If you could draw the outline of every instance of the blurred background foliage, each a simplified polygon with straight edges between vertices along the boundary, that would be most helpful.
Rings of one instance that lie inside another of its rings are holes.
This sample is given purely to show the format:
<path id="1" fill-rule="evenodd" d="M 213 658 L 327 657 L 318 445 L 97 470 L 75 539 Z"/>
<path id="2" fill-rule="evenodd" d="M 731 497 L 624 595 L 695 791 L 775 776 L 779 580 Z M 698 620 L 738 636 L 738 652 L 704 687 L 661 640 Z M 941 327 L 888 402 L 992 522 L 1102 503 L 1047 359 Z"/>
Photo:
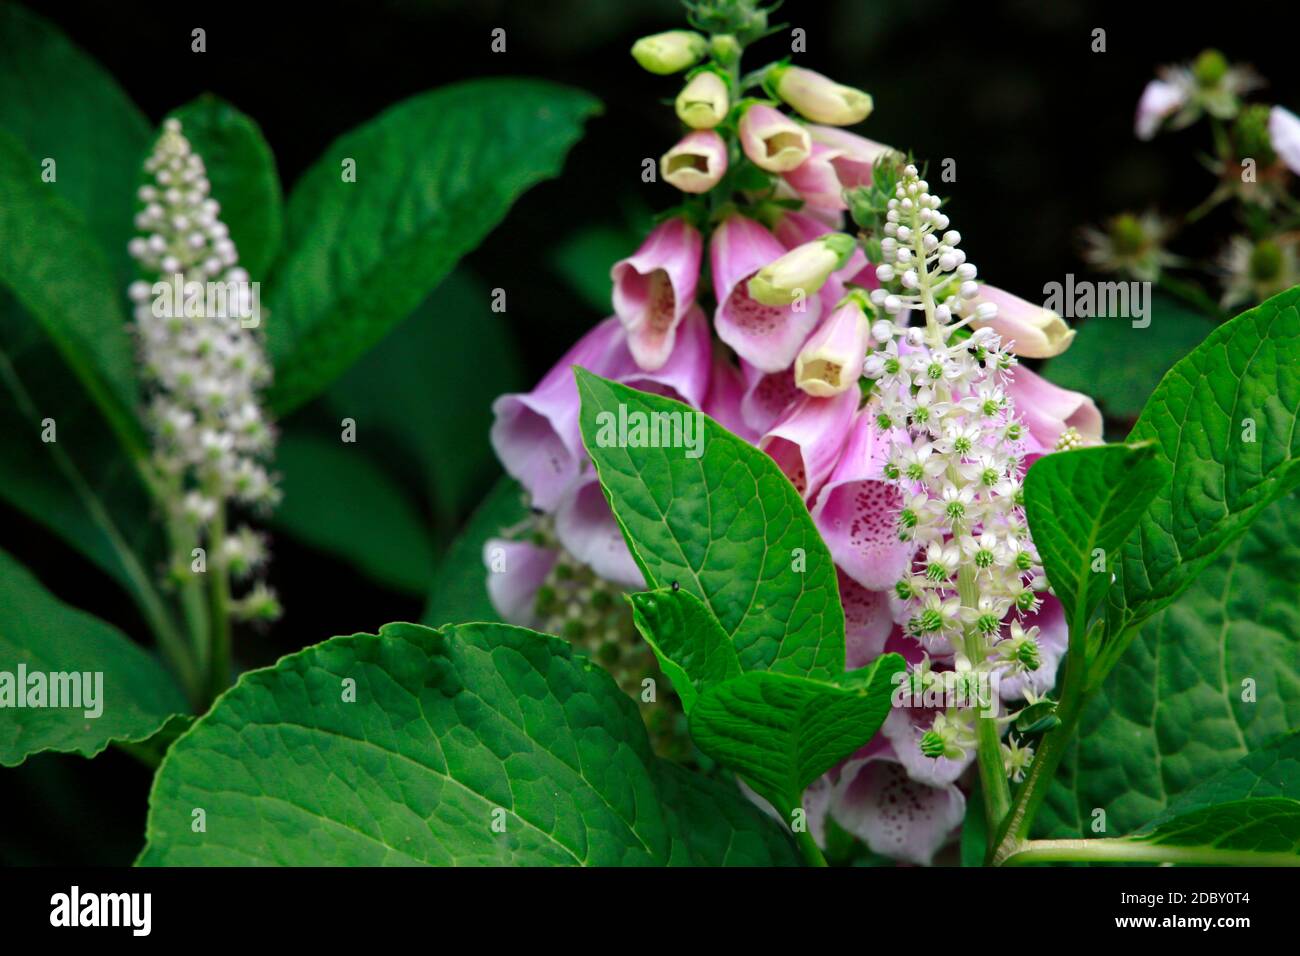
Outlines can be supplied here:
<path id="1" fill-rule="evenodd" d="M 584 330 L 608 313 L 608 268 L 637 245 L 653 214 L 676 199 L 670 186 L 641 182 L 642 160 L 660 155 L 680 134 L 670 103 L 678 81 L 641 72 L 627 52 L 636 37 L 680 24 L 676 0 L 373 0 L 369 3 L 188 5 L 64 0 L 24 5 L 52 21 L 112 75 L 153 123 L 204 93 L 213 92 L 256 120 L 269 142 L 286 191 L 338 136 L 410 95 L 467 78 L 498 75 L 536 76 L 586 89 L 605 104 L 557 178 L 527 191 L 502 224 L 403 322 L 321 396 L 286 417 L 277 459 L 286 499 L 274 518 L 272 577 L 287 613 L 274 630 L 235 649 L 241 663 L 252 667 L 335 634 L 374 630 L 388 620 L 440 620 L 482 605 L 480 555 L 474 542 L 452 542 L 500 474 L 487 441 L 491 401 L 498 393 L 529 387 Z M 981 276 L 1034 300 L 1045 283 L 1087 273 L 1079 257 L 1078 227 L 1121 209 L 1185 209 L 1211 189 L 1210 175 L 1189 158 L 1201 145 L 1196 128 L 1140 144 L 1132 135 L 1135 102 L 1157 66 L 1188 59 L 1209 43 L 1256 67 L 1272 84 L 1265 97 L 1300 110 L 1290 4 L 1253 3 L 1247 15 L 1210 14 L 1177 4 L 829 0 L 786 4 L 776 18 L 807 31 L 800 63 L 873 93 L 877 109 L 859 132 L 931 160 L 956 159 L 957 181 L 946 188 Z M 0 862 L 127 862 L 140 842 L 149 773 L 119 752 L 93 762 L 42 754 L 7 776 L 0 801 L 21 807 L 28 826 L 0 840 Z M 1071 360 L 1054 362 L 1051 375 L 1067 387 L 1105 394 L 1106 411 L 1120 423 L 1134 414 L 1170 363 L 1204 337 L 1207 320 L 1169 303 L 1167 317 L 1146 331 L 1083 326 Z M 59 595 L 131 631 L 138 612 L 100 567 L 57 543 L 40 525 L 0 503 L 5 545 Z M 1211 215 L 1180 251 L 1211 257 L 1232 227 Z M 17 353 L 30 369 L 58 360 L 39 336 Z M 500 522 L 519 512 L 519 502 L 499 491 L 481 506 Z M 780 33 L 755 49 L 754 60 L 789 54 L 788 35 Z M 358 421 L 358 445 L 339 443 L 340 419 Z M 32 90 L 33 110 L 79 111 L 78 104 L 46 103 Z M 193 28 L 207 31 L 207 53 L 190 52 Z M 491 30 L 506 30 L 506 53 L 490 52 Z M 1095 28 L 1106 30 L 1106 53 L 1090 50 Z M 103 216 L 130 216 L 129 196 Z M 505 292 L 506 311 L 491 309 L 495 289 Z M 59 372 L 37 378 L 56 391 Z M 94 131 L 93 111 L 77 119 Z"/>

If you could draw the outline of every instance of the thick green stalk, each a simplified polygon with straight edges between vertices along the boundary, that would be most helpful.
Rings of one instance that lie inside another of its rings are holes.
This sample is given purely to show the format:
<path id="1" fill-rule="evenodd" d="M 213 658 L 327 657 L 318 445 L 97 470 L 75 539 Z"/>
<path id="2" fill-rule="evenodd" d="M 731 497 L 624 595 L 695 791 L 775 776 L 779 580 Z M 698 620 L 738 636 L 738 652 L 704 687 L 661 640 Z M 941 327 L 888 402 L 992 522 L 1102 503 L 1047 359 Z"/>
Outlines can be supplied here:
<path id="1" fill-rule="evenodd" d="M 1098 838 L 1027 841 L 1003 861 L 1003 865 L 1016 866 L 1038 863 L 1080 862 L 1115 863 L 1164 863 L 1223 866 L 1296 866 L 1296 857 L 1293 853 L 1226 850 L 1208 846 L 1200 847 L 1166 846 L 1128 838 Z"/>
<path id="2" fill-rule="evenodd" d="M 815 867 L 827 867 L 828 863 L 812 835 L 805 827 L 802 831 L 795 833 L 796 842 L 807 865 Z"/>
<path id="3" fill-rule="evenodd" d="M 208 539 L 209 557 L 211 626 L 209 630 L 210 640 L 208 683 L 209 697 L 214 699 L 227 689 L 230 677 L 231 659 L 230 590 L 228 572 L 223 550 L 225 535 L 225 506 L 220 504 L 210 526 Z"/>

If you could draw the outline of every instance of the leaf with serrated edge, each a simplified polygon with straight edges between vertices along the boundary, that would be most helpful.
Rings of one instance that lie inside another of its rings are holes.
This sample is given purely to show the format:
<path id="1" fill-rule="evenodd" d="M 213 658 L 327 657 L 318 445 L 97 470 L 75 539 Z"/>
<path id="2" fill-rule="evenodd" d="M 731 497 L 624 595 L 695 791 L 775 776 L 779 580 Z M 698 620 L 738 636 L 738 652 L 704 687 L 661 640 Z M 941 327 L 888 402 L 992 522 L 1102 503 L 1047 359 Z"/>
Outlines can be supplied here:
<path id="1" fill-rule="evenodd" d="M 685 712 L 690 713 L 697 696 L 697 692 L 741 674 L 739 659 L 728 636 L 708 609 L 698 598 L 686 591 L 667 589 L 629 595 L 635 626 L 650 646 L 681 699 Z"/>
<path id="2" fill-rule="evenodd" d="M 659 865 L 792 865 L 796 859 L 789 839 L 729 784 L 692 775 L 654 756 L 635 704 L 607 674 L 563 641 L 508 625 L 466 624 L 438 631 L 412 624 L 391 624 L 376 635 L 341 636 L 282 659 L 274 667 L 247 673 L 169 751 L 154 781 L 142 865 Z M 192 831 L 193 808 L 204 808 L 207 832 Z M 344 701 L 349 680 L 355 682 L 356 702 Z"/>
<path id="3" fill-rule="evenodd" d="M 1043 456 L 1029 469 L 1024 486 L 1027 516 L 1034 541 L 1053 591 L 1060 601 L 1072 630 L 1081 630 L 1110 587 L 1110 571 L 1094 571 L 1097 548 L 1104 562 L 1111 560 L 1134 527 L 1135 522 L 1167 480 L 1169 470 L 1157 456 L 1153 442 L 1138 446 L 1108 445 Z"/>
<path id="4" fill-rule="evenodd" d="M 0 699 L 22 690 L 16 686 L 19 664 L 30 675 L 59 673 L 78 675 L 77 680 L 84 683 L 87 675 L 102 674 L 101 696 L 94 709 L 102 710 L 97 717 L 86 717 L 86 707 L 17 707 L 17 697 L 6 700 L 0 711 L 0 766 L 16 766 L 33 754 L 49 750 L 93 757 L 114 741 L 142 741 L 149 738 L 173 716 L 189 709 L 178 685 L 155 658 L 107 622 L 61 602 L 12 556 L 0 553 L 0 667 Z M 15 682 L 5 692 L 4 683 Z"/>
<path id="5" fill-rule="evenodd" d="M 844 672 L 844 620 L 833 561 L 797 492 L 769 457 L 697 411 L 675 401 L 628 388 L 576 368 L 583 439 L 632 554 L 651 589 L 676 584 L 702 600 L 730 636 L 745 670 L 767 669 L 806 676 L 832 678 Z M 704 429 L 702 456 L 690 459 L 682 449 L 600 447 L 597 417 L 603 410 L 615 413 L 621 403 L 631 411 L 699 415 Z M 797 573 L 791 565 L 799 549 L 806 558 L 805 570 Z"/>
<path id="6" fill-rule="evenodd" d="M 750 672 L 707 689 L 698 696 L 689 718 L 691 736 L 703 752 L 737 773 L 787 820 L 800 803 L 803 791 L 814 780 L 869 741 L 887 717 L 895 684 L 894 675 L 906 671 L 903 657 L 890 653 L 879 658 L 868 667 L 847 673 L 833 683 L 772 672 Z"/>
<path id="7" fill-rule="evenodd" d="M 1107 639 L 1116 641 L 1166 606 L 1272 502 L 1300 483 L 1300 320 L 1300 287 L 1295 287 L 1222 325 L 1165 376 L 1146 406 L 1128 439 L 1132 443 L 1156 439 L 1163 457 L 1171 466 L 1171 481 L 1146 510 L 1125 545 L 1117 566 L 1118 584 L 1108 592 Z"/>
<path id="8" fill-rule="evenodd" d="M 600 110 L 597 101 L 581 91 L 535 80 L 492 78 L 460 83 L 411 97 L 335 141 L 297 184 L 288 201 L 286 251 L 274 274 L 267 306 L 267 345 L 276 373 L 270 404 L 282 415 L 318 393 L 397 323 L 406 318 L 463 255 L 476 247 L 526 189 L 558 173 L 568 149 L 579 139 L 584 121 Z M 343 180 L 344 162 L 355 161 L 355 182 Z"/>

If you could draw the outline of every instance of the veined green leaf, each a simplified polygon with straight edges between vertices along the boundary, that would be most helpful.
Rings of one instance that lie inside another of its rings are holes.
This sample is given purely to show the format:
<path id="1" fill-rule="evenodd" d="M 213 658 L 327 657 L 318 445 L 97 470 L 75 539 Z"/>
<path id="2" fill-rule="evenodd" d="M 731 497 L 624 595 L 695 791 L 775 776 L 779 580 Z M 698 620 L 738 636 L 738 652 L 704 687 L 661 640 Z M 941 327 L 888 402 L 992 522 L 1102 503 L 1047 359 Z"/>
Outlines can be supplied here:
<path id="1" fill-rule="evenodd" d="M 1210 806 L 1241 800 L 1274 797 L 1300 799 L 1300 730 L 1278 737 L 1185 792 L 1171 803 L 1169 807 L 1147 825 L 1153 827 L 1166 821 Z"/>
<path id="2" fill-rule="evenodd" d="M 561 640 L 505 625 L 469 624 L 436 631 L 415 625 L 393 623 L 374 635 L 339 637 L 283 659 L 273 668 L 248 673 L 171 748 L 155 779 L 142 865 L 422 865 L 522 865 L 789 864 L 796 860 L 788 839 L 727 783 L 694 776 L 653 756 L 635 705 L 609 676 Z M 193 809 L 205 810 L 206 832 L 193 832 Z"/>
<path id="3" fill-rule="evenodd" d="M 739 659 L 729 637 L 705 605 L 691 593 L 669 588 L 629 595 L 635 626 L 654 652 L 664 672 L 668 676 L 681 699 L 684 711 L 690 713 L 699 692 L 741 674 Z"/>
<path id="4" fill-rule="evenodd" d="M 181 121 L 184 134 L 204 163 L 211 186 L 211 196 L 220 203 L 220 218 L 228 227 L 239 254 L 240 264 L 255 282 L 264 279 L 278 249 L 282 230 L 282 195 L 274 157 L 257 124 L 229 103 L 210 94 L 205 94 L 169 114 Z"/>
<path id="5" fill-rule="evenodd" d="M 1107 835 L 1128 833 L 1177 805 L 1190 793 L 1236 767 L 1267 758 L 1272 740 L 1300 726 L 1300 567 L 1300 508 L 1294 495 L 1274 503 L 1170 606 L 1146 624 L 1083 713 L 1078 740 L 1065 757 L 1035 831 L 1050 837 L 1093 835 L 1095 824 Z M 1216 795 L 1212 803 L 1255 794 L 1240 790 Z"/>
<path id="6" fill-rule="evenodd" d="M 769 457 L 697 411 L 677 402 L 614 383 L 577 369 L 583 439 L 632 554 L 651 589 L 676 585 L 702 599 L 731 639 L 745 670 L 766 669 L 812 677 L 835 678 L 844 668 L 844 621 L 833 562 L 799 495 Z M 680 448 L 604 447 L 599 439 L 602 413 L 617 415 L 621 404 L 631 413 L 697 415 L 703 424 L 703 454 L 692 459 Z"/>
<path id="7" fill-rule="evenodd" d="M 1142 844 L 1166 851 L 1170 862 L 1194 862 L 1211 861 L 1216 854 L 1226 863 L 1245 865 L 1300 865 L 1300 800 L 1280 797 L 1266 797 L 1241 800 L 1203 807 L 1153 825 L 1127 838 L 1127 842 Z"/>
<path id="8" fill-rule="evenodd" d="M 1300 286 L 1272 298 L 1215 330 L 1204 342 L 1171 370 L 1155 391 L 1129 437 L 1130 444 L 1155 439 L 1171 471 L 1171 481 L 1146 509 L 1116 565 L 1118 582 L 1109 592 L 1107 619 L 1107 666 L 1123 651 L 1123 637 L 1170 603 L 1272 502 L 1300 483 L 1300 316 Z"/>
<path id="9" fill-rule="evenodd" d="M 145 443 L 134 411 L 137 401 L 133 348 L 123 305 L 126 290 L 118 288 L 102 252 L 78 212 L 40 179 L 40 166 L 12 136 L 0 130 L 0 280 L 12 290 L 16 298 L 41 325 L 104 414 L 116 434 L 129 450 L 141 454 Z"/>
<path id="10" fill-rule="evenodd" d="M 0 127 L 13 135 L 37 164 L 29 177 L 39 183 L 42 162 L 53 159 L 54 182 L 40 182 L 42 188 L 63 199 L 80 214 L 110 265 L 111 291 L 120 298 L 136 272 L 127 252 L 135 206 L 135 192 L 151 125 L 111 75 L 47 21 L 13 2 L 0 5 Z M 77 266 L 76 246 L 63 249 L 72 267 Z"/>
<path id="11" fill-rule="evenodd" d="M 739 774 L 787 820 L 800 804 L 803 792 L 810 783 L 870 740 L 889 713 L 895 674 L 905 671 L 905 659 L 893 653 L 881 656 L 868 667 L 848 673 L 830 682 L 771 672 L 750 672 L 701 691 L 689 716 L 691 736 L 703 752 Z"/>
<path id="12" fill-rule="evenodd" d="M 1168 478 L 1169 472 L 1152 442 L 1141 446 L 1108 445 L 1043 456 L 1030 469 L 1025 480 L 1026 511 L 1034 541 L 1055 594 L 1060 599 L 1072 631 L 1081 631 L 1112 583 L 1107 561 L 1119 559 L 1119 549 L 1140 516 Z"/>
<path id="13" fill-rule="evenodd" d="M 0 766 L 16 766 L 33 754 L 48 750 L 96 756 L 112 741 L 142 741 L 151 737 L 171 716 L 189 709 L 179 688 L 157 660 L 108 623 L 57 600 L 15 559 L 0 552 L 0 666 Z M 32 706 L 31 696 L 40 682 L 45 684 L 44 706 Z M 55 706 L 54 686 L 58 684 L 61 703 L 79 700 L 80 706 Z M 20 668 L 28 680 L 20 683 Z"/>
<path id="14" fill-rule="evenodd" d="M 281 415 L 319 392 L 415 308 L 460 259 L 500 222 L 514 200 L 531 186 L 556 174 L 587 119 L 599 110 L 598 102 L 583 92 L 534 80 L 488 79 L 465 82 L 412 97 L 336 141 L 294 188 L 289 203 L 286 254 L 275 274 L 267 322 L 268 347 L 277 375 L 271 401 Z"/>

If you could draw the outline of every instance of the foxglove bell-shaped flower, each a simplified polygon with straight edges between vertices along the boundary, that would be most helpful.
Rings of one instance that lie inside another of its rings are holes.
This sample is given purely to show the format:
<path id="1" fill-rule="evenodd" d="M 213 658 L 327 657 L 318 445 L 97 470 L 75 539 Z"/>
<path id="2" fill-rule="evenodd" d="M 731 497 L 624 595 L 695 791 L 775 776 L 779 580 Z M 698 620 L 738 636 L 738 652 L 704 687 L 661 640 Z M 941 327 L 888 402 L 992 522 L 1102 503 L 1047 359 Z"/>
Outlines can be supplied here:
<path id="1" fill-rule="evenodd" d="M 559 504 L 555 513 L 555 533 L 563 548 L 605 580 L 628 587 L 641 586 L 644 580 L 633 559 L 596 476 L 591 474 L 572 487 Z"/>
<path id="2" fill-rule="evenodd" d="M 837 576 L 845 620 L 845 668 L 851 671 L 868 665 L 883 653 L 888 639 L 894 627 L 887 595 L 881 591 L 867 590 L 837 567 Z"/>
<path id="3" fill-rule="evenodd" d="M 835 151 L 830 160 L 844 189 L 870 185 L 874 165 L 881 157 L 895 152 L 891 147 L 835 127 L 810 124 L 806 127 L 814 143 L 819 143 Z"/>
<path id="4" fill-rule="evenodd" d="M 1280 106 L 1274 106 L 1270 109 L 1268 128 L 1272 147 L 1284 164 L 1293 174 L 1300 176 L 1300 117 Z"/>
<path id="5" fill-rule="evenodd" d="M 754 104 L 746 110 L 739 123 L 739 135 L 742 148 L 748 158 L 763 170 L 779 173 L 788 172 L 806 161 L 811 154 L 811 140 L 807 130 L 778 110 L 763 104 Z"/>
<path id="6" fill-rule="evenodd" d="M 714 322 L 719 338 L 747 362 L 759 370 L 773 372 L 789 368 L 800 347 L 821 316 L 822 303 L 816 295 L 789 305 L 767 305 L 752 298 L 749 291 L 750 280 L 764 267 L 783 255 L 786 249 L 766 228 L 749 218 L 733 213 L 715 229 L 711 242 L 710 253 L 715 296 L 718 304 Z"/>
<path id="7" fill-rule="evenodd" d="M 488 596 L 493 606 L 504 620 L 523 626 L 533 627 L 540 623 L 535 609 L 536 596 L 556 562 L 557 554 L 554 550 L 539 546 L 529 541 L 492 538 L 485 543 L 483 554 L 484 564 L 489 570 L 487 581 Z"/>
<path id="8" fill-rule="evenodd" d="M 795 384 L 793 369 L 789 368 L 774 372 L 766 372 L 741 359 L 741 371 L 744 387 L 741 403 L 741 413 L 746 426 L 760 435 L 768 431 L 790 405 L 802 398 L 805 393 Z"/>
<path id="9" fill-rule="evenodd" d="M 618 358 L 606 375 L 633 388 L 681 401 L 698 409 L 704 400 L 708 390 L 713 349 L 710 337 L 707 318 L 697 305 L 692 305 L 679 327 L 674 347 L 666 362 L 657 369 L 648 370 L 636 363 L 626 346 L 618 352 Z"/>
<path id="10" fill-rule="evenodd" d="M 842 212 L 848 208 L 843 196 L 844 186 L 841 181 L 834 161 L 843 155 L 841 151 L 814 141 L 810 157 L 793 170 L 783 174 L 785 180 L 797 193 L 808 207 Z"/>
<path id="11" fill-rule="evenodd" d="M 611 270 L 614 309 L 627 331 L 629 348 L 633 357 L 642 368 L 652 371 L 661 367 L 672 353 L 679 323 L 694 303 L 702 253 L 702 240 L 698 231 L 683 219 L 673 218 L 656 227 L 633 255 L 615 264 Z"/>
<path id="12" fill-rule="evenodd" d="M 719 135 L 711 130 L 699 130 L 687 135 L 663 155 L 660 162 L 661 175 L 663 179 L 683 192 L 696 194 L 706 192 L 716 186 L 725 173 L 728 165 L 728 153 L 726 144 Z"/>
<path id="13" fill-rule="evenodd" d="M 891 436 L 877 430 L 872 406 L 868 406 L 855 420 L 839 460 L 811 509 L 813 519 L 837 566 L 861 587 L 876 591 L 890 588 L 907 573 L 917 548 L 915 542 L 899 539 L 899 514 L 903 506 L 903 494 L 883 476 L 891 445 Z"/>
<path id="14" fill-rule="evenodd" d="M 773 71 L 773 83 L 778 96 L 805 117 L 818 123 L 839 126 L 853 125 L 866 119 L 873 109 L 873 98 L 865 92 L 837 83 L 814 71 L 794 66 L 782 66 Z"/>
<path id="15" fill-rule="evenodd" d="M 720 349 L 715 351 L 714 359 L 709 381 L 709 388 L 702 409 L 706 414 L 734 434 L 751 443 L 755 443 L 765 429 L 757 429 L 750 426 L 743 413 L 743 403 L 747 392 L 744 374 Z"/>
<path id="16" fill-rule="evenodd" d="M 861 839 L 873 852 L 917 865 L 931 865 L 935 854 L 950 840 L 967 813 L 965 797 L 955 784 L 935 787 L 912 780 L 888 744 L 872 744 L 843 764 L 839 770 L 829 803 L 829 815 L 846 830 Z"/>
<path id="17" fill-rule="evenodd" d="M 838 460 L 857 406 L 858 396 L 857 392 L 847 392 L 827 398 L 806 396 L 790 407 L 783 417 L 760 439 L 758 447 L 770 456 L 802 496 L 809 501 L 814 499 Z"/>
<path id="18" fill-rule="evenodd" d="M 1033 304 L 1012 294 L 987 284 L 979 286 L 979 294 L 973 301 L 977 311 L 980 303 L 991 303 L 996 306 L 996 313 L 991 319 L 983 320 L 977 316 L 971 323 L 975 328 L 988 327 L 996 331 L 1010 350 L 1017 355 L 1028 358 L 1049 358 L 1061 354 L 1070 346 L 1076 334 L 1056 312 Z"/>
<path id="19" fill-rule="evenodd" d="M 667 75 L 679 72 L 695 64 L 708 51 L 708 40 L 701 34 L 686 30 L 673 30 L 640 38 L 634 44 L 631 50 L 632 55 L 641 66 L 649 72 L 661 75 Z"/>
<path id="20" fill-rule="evenodd" d="M 798 387 L 810 395 L 826 397 L 851 389 L 857 389 L 868 345 L 869 325 L 862 303 L 857 296 L 850 295 L 825 319 L 800 350 L 795 362 L 795 380 Z"/>
<path id="21" fill-rule="evenodd" d="M 490 434 L 491 443 L 505 470 L 525 488 L 533 506 L 548 511 L 553 510 L 566 490 L 578 476 L 581 464 L 586 457 L 579 430 L 579 399 L 573 375 L 573 366 L 580 366 L 596 374 L 606 375 L 617 366 L 624 343 L 622 326 L 615 316 L 600 323 L 575 344 L 529 393 L 501 395 L 493 404 L 494 421 Z"/>
<path id="22" fill-rule="evenodd" d="M 760 269 L 748 284 L 748 291 L 751 298 L 763 305 L 780 306 L 796 303 L 819 292 L 833 272 L 846 266 L 856 247 L 853 237 L 838 233 L 832 233 L 792 249 Z"/>
<path id="23" fill-rule="evenodd" d="M 675 109 L 678 116 L 684 124 L 695 130 L 713 129 L 726 117 L 729 107 L 728 89 L 725 82 L 718 74 L 705 69 L 690 80 L 676 98 Z"/>
<path id="24" fill-rule="evenodd" d="M 1086 395 L 1056 386 L 1027 368 L 1019 367 L 1005 390 L 1013 402 L 1027 431 L 1024 441 L 1026 452 L 1034 456 L 1044 453 L 1100 443 L 1102 439 L 1103 420 L 1095 402 Z"/>

